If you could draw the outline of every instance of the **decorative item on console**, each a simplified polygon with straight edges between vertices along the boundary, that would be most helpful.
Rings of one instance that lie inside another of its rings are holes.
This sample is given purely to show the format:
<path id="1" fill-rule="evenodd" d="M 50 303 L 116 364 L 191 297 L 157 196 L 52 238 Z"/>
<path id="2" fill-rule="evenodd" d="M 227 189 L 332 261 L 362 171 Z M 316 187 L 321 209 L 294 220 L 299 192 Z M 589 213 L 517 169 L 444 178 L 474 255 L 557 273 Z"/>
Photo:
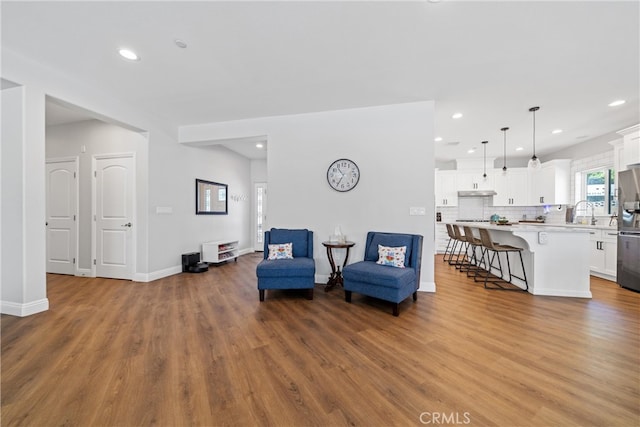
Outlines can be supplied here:
<path id="1" fill-rule="evenodd" d="M 330 242 L 339 243 L 345 243 L 346 241 L 346 236 L 342 233 L 341 228 L 340 226 L 336 226 L 334 230 L 334 234 L 330 236 L 329 240 Z"/>

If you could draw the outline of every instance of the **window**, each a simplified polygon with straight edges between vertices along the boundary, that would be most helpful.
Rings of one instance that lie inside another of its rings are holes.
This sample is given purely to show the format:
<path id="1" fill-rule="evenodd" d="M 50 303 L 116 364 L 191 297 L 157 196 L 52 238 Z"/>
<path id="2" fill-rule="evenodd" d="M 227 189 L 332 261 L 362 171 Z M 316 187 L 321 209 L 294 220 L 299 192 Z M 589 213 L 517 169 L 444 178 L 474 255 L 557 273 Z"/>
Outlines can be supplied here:
<path id="1" fill-rule="evenodd" d="M 584 203 L 578 207 L 579 211 L 575 215 L 582 216 L 587 216 L 591 215 L 591 206 L 594 210 L 594 215 L 599 216 L 605 216 L 617 213 L 617 202 L 615 188 L 615 173 L 614 169 L 607 167 L 600 168 L 576 173 L 576 203 L 582 200 L 586 200 L 589 206 Z"/>

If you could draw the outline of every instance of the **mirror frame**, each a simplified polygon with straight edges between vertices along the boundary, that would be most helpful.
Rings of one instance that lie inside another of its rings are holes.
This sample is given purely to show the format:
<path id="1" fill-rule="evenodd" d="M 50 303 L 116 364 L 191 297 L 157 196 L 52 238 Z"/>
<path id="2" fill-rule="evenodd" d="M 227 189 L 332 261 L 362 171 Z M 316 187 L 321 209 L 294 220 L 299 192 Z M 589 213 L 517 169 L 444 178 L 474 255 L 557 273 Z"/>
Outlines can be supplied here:
<path id="1" fill-rule="evenodd" d="M 228 215 L 228 185 L 216 182 L 199 179 L 195 179 L 195 191 L 196 215 Z M 211 204 L 208 210 L 203 204 L 204 201 L 201 200 L 201 194 L 204 194 L 208 190 L 210 190 L 212 194 L 220 194 L 221 190 L 224 190 L 224 200 L 219 200 L 217 203 Z"/>

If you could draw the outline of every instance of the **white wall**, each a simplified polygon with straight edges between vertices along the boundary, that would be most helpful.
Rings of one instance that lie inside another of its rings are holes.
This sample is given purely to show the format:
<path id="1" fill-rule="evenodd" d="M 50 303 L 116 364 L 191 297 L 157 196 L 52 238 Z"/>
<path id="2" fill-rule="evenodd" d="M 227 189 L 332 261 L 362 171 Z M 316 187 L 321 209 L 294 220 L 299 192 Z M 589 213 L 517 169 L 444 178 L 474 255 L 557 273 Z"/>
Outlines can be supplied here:
<path id="1" fill-rule="evenodd" d="M 150 233 L 149 244 L 139 245 L 145 248 L 145 253 L 138 253 L 137 258 L 149 259 L 149 265 L 145 264 L 136 266 L 137 279 L 144 281 L 179 272 L 182 253 L 200 251 L 201 242 L 228 239 L 239 240 L 240 249 L 251 248 L 250 211 L 249 198 L 229 199 L 229 214 L 221 216 L 195 215 L 195 178 L 229 184 L 229 195 L 251 195 L 250 161 L 223 147 L 185 147 L 171 140 L 156 143 L 151 150 L 152 162 L 148 165 L 146 136 L 118 126 L 96 120 L 47 127 L 46 158 L 79 156 L 79 199 L 80 213 L 79 268 L 91 269 L 91 159 L 94 154 L 136 152 L 137 181 L 137 195 L 150 193 L 150 197 L 139 197 L 137 201 L 137 212 L 148 212 Z M 158 208 L 171 208 L 172 214 L 158 213 Z M 155 177 L 147 188 L 147 176 L 150 172 Z M 146 200 L 152 200 L 151 205 L 146 204 Z"/>
<path id="2" fill-rule="evenodd" d="M 315 232 L 315 257 L 318 276 L 325 278 L 330 270 L 322 244 L 339 224 L 343 233 L 357 244 L 350 253 L 351 260 L 362 259 L 367 230 L 418 233 L 424 235 L 422 282 L 421 290 L 434 290 L 434 207 L 433 102 L 415 103 L 236 121 L 184 127 L 180 129 L 180 142 L 189 143 L 264 135 L 268 135 L 268 174 L 269 196 L 268 214 L 270 227 L 309 228 Z M 350 192 L 340 193 L 329 188 L 326 177 L 327 168 L 335 159 L 348 158 L 358 163 L 361 174 L 359 185 Z M 409 207 L 426 207 L 426 216 L 409 216 Z"/>
<path id="3" fill-rule="evenodd" d="M 19 294 L 17 302 L 2 300 L 2 312 L 23 315 L 47 309 L 45 263 L 45 137 L 44 112 L 45 97 L 49 96 L 94 112 L 111 123 L 147 132 L 148 170 L 139 173 L 137 203 L 145 208 L 138 211 L 138 250 L 136 279 L 149 281 L 178 271 L 181 253 L 196 250 L 202 241 L 230 238 L 239 239 L 241 248 L 251 248 L 250 203 L 244 202 L 230 203 L 227 217 L 195 216 L 195 177 L 228 183 L 231 193 L 252 195 L 252 163 L 223 148 L 195 148 L 178 144 L 177 132 L 144 112 L 132 109 L 130 105 L 76 79 L 4 49 L 2 78 L 21 84 L 21 104 L 3 108 L 3 133 L 6 118 L 23 113 L 22 139 L 12 146 L 22 153 L 21 172 L 3 166 L 12 159 L 3 159 L 2 179 L 21 189 L 22 200 L 15 205 L 2 194 L 2 230 L 11 216 L 7 209 L 22 204 L 19 215 L 23 223 L 21 233 L 22 251 L 16 253 L 11 265 L 23 265 L 21 276 L 5 283 L 7 247 L 3 233 L 2 256 L 3 295 Z M 339 223 L 350 239 L 360 242 L 353 252 L 353 259 L 361 258 L 366 230 L 417 232 L 425 236 L 422 282 L 425 288 L 433 288 L 433 102 L 420 103 L 241 121 L 234 124 L 205 125 L 200 129 L 223 137 L 226 132 L 233 137 L 268 135 L 269 158 L 268 176 L 271 226 L 310 227 L 316 232 L 316 254 L 319 273 L 328 274 L 329 267 L 320 245 Z M 340 195 L 326 185 L 326 169 L 331 161 L 345 156 L 357 162 L 363 175 L 357 189 Z M 409 206 L 425 206 L 427 216 L 408 217 Z M 173 207 L 171 215 L 157 214 L 156 207 Z M 3 153 L 7 152 L 3 135 Z"/>
<path id="4" fill-rule="evenodd" d="M 25 133 L 18 143 L 23 157 L 22 172 L 3 168 L 2 179 L 21 189 L 23 208 L 19 214 L 23 222 L 22 232 L 18 239 L 23 245 L 22 252 L 16 253 L 11 265 L 30 264 L 22 269 L 22 277 L 12 281 L 16 293 L 22 295 L 22 303 L 18 303 L 19 314 L 2 300 L 2 312 L 23 315 L 48 307 L 46 298 L 45 223 L 44 189 L 45 185 L 45 97 L 49 96 L 95 113 L 106 121 L 131 129 L 136 129 L 147 136 L 147 147 L 137 153 L 143 159 L 145 150 L 149 154 L 138 172 L 137 183 L 138 210 L 137 261 L 135 279 L 143 281 L 150 280 L 180 271 L 180 253 L 196 250 L 202 241 L 215 239 L 223 234 L 221 230 L 241 240 L 241 246 L 250 247 L 248 202 L 229 205 L 230 211 L 239 214 L 216 220 L 211 217 L 195 215 L 195 176 L 229 183 L 231 192 L 250 194 L 250 161 L 224 149 L 198 149 L 177 144 L 177 129 L 171 129 L 145 112 L 133 109 L 125 102 L 113 98 L 98 87 L 87 85 L 73 76 L 63 74 L 6 49 L 2 50 L 2 78 L 17 83 L 23 92 L 21 105 L 3 105 L 3 133 L 6 118 L 24 113 L 23 123 L 16 123 Z M 11 216 L 7 213 L 8 199 L 2 193 L 2 228 Z M 170 215 L 155 214 L 157 206 L 172 206 L 175 212 Z M 5 256 L 5 237 L 3 234 L 3 279 L 6 271 Z M 4 279 L 2 289 L 6 288 Z"/>
<path id="5" fill-rule="evenodd" d="M 147 159 L 147 140 L 145 135 L 114 125 L 97 120 L 90 120 L 77 123 L 46 127 L 46 159 L 74 156 L 79 158 L 78 182 L 79 186 L 78 202 L 79 206 L 78 219 L 79 232 L 78 237 L 78 269 L 91 270 L 91 253 L 92 247 L 91 236 L 92 220 L 91 222 L 92 206 L 91 192 L 92 188 L 92 159 L 94 155 L 114 153 L 136 153 L 136 194 L 146 193 Z M 140 203 L 147 198 L 137 198 L 136 212 L 147 210 L 146 204 Z M 144 236 L 138 229 L 137 221 L 134 225 L 138 239 Z M 142 257 L 146 258 L 146 254 L 137 253 L 136 258 Z M 141 271 L 136 265 L 135 271 Z"/>
<path id="6" fill-rule="evenodd" d="M 250 164 L 249 160 L 223 147 L 191 147 L 178 144 L 174 141 L 163 141 L 150 148 L 150 173 L 149 200 L 149 226 L 152 231 L 149 235 L 149 260 L 151 279 L 161 276 L 163 271 L 170 273 L 180 267 L 182 253 L 200 251 L 202 242 L 230 239 L 238 240 L 241 252 L 252 248 L 251 235 L 251 215 L 249 199 L 234 201 L 229 196 L 228 207 L 228 215 L 195 215 L 195 178 L 227 184 L 229 195 L 251 195 Z M 173 213 L 169 215 L 156 213 L 158 207 L 170 207 Z"/>
<path id="7" fill-rule="evenodd" d="M 44 93 L 37 85 L 26 88 L 22 86 L 2 90 L 2 168 L 1 172 L 2 186 L 2 279 L 0 299 L 0 309 L 1 313 L 24 316 L 40 312 L 48 309 L 49 303 L 46 297 L 45 250 L 45 235 L 44 180 L 45 176 L 44 163 Z"/>

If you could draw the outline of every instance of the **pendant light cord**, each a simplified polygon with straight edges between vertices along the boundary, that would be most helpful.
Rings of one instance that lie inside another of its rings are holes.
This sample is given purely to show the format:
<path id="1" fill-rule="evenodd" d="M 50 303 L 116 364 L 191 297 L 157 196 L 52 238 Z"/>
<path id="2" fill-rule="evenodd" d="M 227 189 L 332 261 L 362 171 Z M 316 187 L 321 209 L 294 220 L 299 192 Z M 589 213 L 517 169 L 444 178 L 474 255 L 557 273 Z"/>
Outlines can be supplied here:
<path id="1" fill-rule="evenodd" d="M 536 139 L 535 134 L 536 136 L 536 120 L 535 115 L 536 111 L 538 111 L 540 107 L 536 106 L 530 108 L 529 111 L 533 113 L 533 153 L 532 160 L 537 160 L 535 144 Z"/>
<path id="2" fill-rule="evenodd" d="M 504 134 L 504 145 L 503 164 L 503 172 L 505 172 L 507 171 L 506 160 L 506 132 L 509 128 L 507 127 L 503 127 L 505 128 L 501 128 L 501 132 L 502 130 Z"/>
<path id="3" fill-rule="evenodd" d="M 482 141 L 484 152 L 483 159 L 484 157 L 483 166 L 483 178 L 485 178 L 487 177 L 486 170 L 486 143 L 487 145 L 488 141 Z"/>

